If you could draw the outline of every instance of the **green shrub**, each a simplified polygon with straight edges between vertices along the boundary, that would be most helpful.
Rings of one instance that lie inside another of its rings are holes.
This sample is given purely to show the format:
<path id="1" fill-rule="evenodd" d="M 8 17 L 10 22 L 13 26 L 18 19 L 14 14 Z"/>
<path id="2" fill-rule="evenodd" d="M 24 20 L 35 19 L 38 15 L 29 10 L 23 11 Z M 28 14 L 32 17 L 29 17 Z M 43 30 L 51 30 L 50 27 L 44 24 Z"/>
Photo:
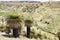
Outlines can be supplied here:
<path id="1" fill-rule="evenodd" d="M 38 36 L 41 37 L 42 36 L 41 33 L 38 33 Z"/>
<path id="2" fill-rule="evenodd" d="M 32 28 L 31 33 L 35 34 L 35 29 L 33 29 Z"/>

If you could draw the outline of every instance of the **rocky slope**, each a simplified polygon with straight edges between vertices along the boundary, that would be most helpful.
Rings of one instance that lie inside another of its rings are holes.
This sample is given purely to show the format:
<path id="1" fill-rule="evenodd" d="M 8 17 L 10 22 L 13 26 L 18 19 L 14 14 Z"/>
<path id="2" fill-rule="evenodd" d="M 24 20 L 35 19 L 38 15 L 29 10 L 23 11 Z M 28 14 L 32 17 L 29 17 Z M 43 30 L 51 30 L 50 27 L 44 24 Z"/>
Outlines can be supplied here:
<path id="1" fill-rule="evenodd" d="M 33 3 L 25 2 L 0 2 L 0 12 L 2 12 L 6 13 L 4 16 L 6 16 L 6 14 L 8 15 L 9 13 L 13 11 L 17 11 L 18 13 L 23 15 L 24 18 L 28 17 L 28 16 L 33 18 L 34 20 L 33 26 L 37 28 L 37 30 L 40 30 L 37 32 L 41 32 L 41 33 L 43 36 L 46 35 L 48 39 L 49 37 L 49 40 L 58 40 L 54 38 L 57 36 L 55 36 L 60 29 L 60 18 L 59 20 L 60 16 L 60 5 L 59 7 L 60 2 L 47 2 L 43 3 L 39 2 L 31 2 Z M 48 35 L 47 36 L 47 34 L 48 34 Z"/>

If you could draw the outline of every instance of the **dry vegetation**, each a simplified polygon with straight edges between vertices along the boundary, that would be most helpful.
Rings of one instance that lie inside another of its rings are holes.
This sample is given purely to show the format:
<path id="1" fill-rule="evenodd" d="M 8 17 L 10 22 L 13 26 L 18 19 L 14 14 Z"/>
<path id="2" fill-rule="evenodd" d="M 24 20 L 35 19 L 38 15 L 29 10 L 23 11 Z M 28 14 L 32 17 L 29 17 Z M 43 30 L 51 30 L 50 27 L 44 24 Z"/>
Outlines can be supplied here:
<path id="1" fill-rule="evenodd" d="M 29 3 L 28 2 L 26 3 L 24 2 L 23 4 L 22 2 L 0 2 L 0 12 L 4 12 L 3 16 L 4 15 L 4 17 L 9 14 L 10 12 L 12 12 L 12 11 L 17 11 L 19 13 L 22 14 L 25 19 L 27 17 L 29 16 L 32 17 L 34 19 L 34 22 L 33 25 L 34 27 L 31 27 L 34 28 L 36 32 L 36 34 L 39 32 L 40 32 L 44 39 L 46 35 L 47 38 L 46 38 L 47 40 L 58 40 L 58 38 L 56 37 L 57 32 L 60 30 L 60 19 L 59 19 L 60 18 L 60 2 L 45 2 L 45 3 L 37 2 L 37 3 Z M 2 13 L 1 13 L 2 14 Z M 4 14 L 5 14 L 5 15 Z M 34 27 L 35 27 L 35 28 Z"/>

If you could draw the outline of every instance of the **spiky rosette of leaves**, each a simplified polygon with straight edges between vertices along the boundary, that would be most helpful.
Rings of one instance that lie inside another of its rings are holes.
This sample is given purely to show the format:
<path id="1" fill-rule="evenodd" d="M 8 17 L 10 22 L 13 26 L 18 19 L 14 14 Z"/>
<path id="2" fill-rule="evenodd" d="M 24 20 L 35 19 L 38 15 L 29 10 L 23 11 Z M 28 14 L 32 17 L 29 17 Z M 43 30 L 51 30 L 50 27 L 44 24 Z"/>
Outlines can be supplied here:
<path id="1" fill-rule="evenodd" d="M 7 23 L 15 23 L 23 21 L 22 20 L 21 16 L 16 12 L 12 12 L 12 13 L 8 15 L 7 19 Z"/>
<path id="2" fill-rule="evenodd" d="M 27 26 L 31 26 L 33 22 L 32 18 L 29 17 L 25 19 L 25 25 Z"/>

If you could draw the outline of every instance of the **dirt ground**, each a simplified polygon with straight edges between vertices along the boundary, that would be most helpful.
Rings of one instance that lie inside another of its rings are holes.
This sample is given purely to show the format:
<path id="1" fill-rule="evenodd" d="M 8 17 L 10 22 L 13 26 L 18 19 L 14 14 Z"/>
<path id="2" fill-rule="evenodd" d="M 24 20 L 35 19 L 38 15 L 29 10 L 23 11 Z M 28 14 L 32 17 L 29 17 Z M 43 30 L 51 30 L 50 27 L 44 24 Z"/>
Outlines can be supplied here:
<path id="1" fill-rule="evenodd" d="M 32 38 L 32 39 L 29 39 L 23 36 L 20 36 L 19 38 L 10 37 L 10 38 L 8 36 L 6 36 L 6 33 L 3 32 L 0 32 L 0 40 L 37 40 L 37 39 Z M 39 39 L 38 40 L 39 40 Z"/>

